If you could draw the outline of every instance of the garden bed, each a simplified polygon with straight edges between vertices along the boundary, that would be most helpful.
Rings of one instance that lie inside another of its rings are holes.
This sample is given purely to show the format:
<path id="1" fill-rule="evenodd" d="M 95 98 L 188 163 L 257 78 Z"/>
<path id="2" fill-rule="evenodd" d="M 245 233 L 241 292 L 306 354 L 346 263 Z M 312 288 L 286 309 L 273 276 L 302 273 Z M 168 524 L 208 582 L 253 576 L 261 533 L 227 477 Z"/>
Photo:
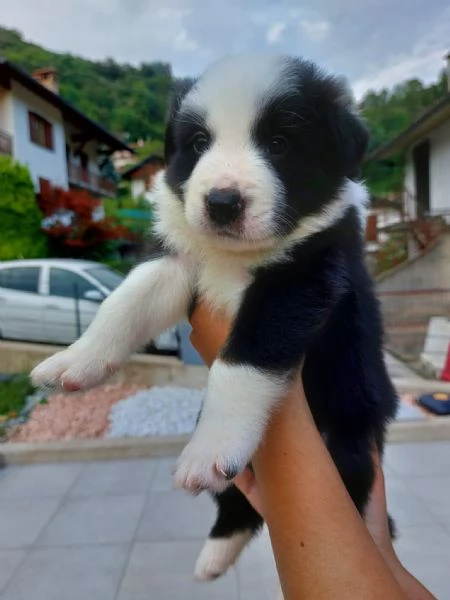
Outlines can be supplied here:
<path id="1" fill-rule="evenodd" d="M 35 405 L 25 422 L 8 428 L 6 441 L 19 443 L 59 441 L 102 438 L 172 436 L 190 434 L 194 429 L 203 399 L 203 391 L 178 387 L 156 387 L 146 388 L 137 384 L 116 383 L 103 385 L 84 393 L 51 395 L 45 402 Z"/>
<path id="2" fill-rule="evenodd" d="M 50 395 L 45 404 L 40 404 L 35 407 L 26 423 L 11 428 L 7 433 L 7 441 L 14 442 L 42 442 L 77 439 L 95 438 L 104 436 L 109 424 L 109 417 L 111 406 L 130 395 L 142 389 L 140 385 L 119 383 L 103 385 L 84 393 L 74 394 L 60 394 Z"/>

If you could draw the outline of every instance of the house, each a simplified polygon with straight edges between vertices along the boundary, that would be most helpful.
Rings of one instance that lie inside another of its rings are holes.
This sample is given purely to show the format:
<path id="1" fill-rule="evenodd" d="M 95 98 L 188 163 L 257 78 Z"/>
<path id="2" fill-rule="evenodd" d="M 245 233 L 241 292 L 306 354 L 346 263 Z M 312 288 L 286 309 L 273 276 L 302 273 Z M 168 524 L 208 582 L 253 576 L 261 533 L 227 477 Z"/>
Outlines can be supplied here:
<path id="1" fill-rule="evenodd" d="M 385 197 L 371 197 L 367 212 L 366 242 L 375 245 L 385 242 L 387 237 L 386 229 L 395 224 L 402 221 L 403 215 L 401 199 L 395 193 Z"/>
<path id="2" fill-rule="evenodd" d="M 372 152 L 367 160 L 385 160 L 401 152 L 405 153 L 405 170 L 402 202 L 405 220 L 414 221 L 426 217 L 443 217 L 450 222 L 450 53 L 447 57 L 447 67 L 449 87 L 448 92 L 427 110 L 411 125 L 392 140 Z"/>
<path id="3" fill-rule="evenodd" d="M 155 175 L 165 166 L 164 159 L 158 155 L 152 154 L 131 167 L 122 173 L 122 178 L 131 181 L 132 198 L 138 198 L 143 197 L 150 201 L 152 196 L 152 189 Z"/>
<path id="4" fill-rule="evenodd" d="M 134 165 L 139 161 L 139 157 L 134 151 L 144 147 L 145 141 L 141 139 L 136 142 L 132 142 L 128 144 L 128 145 L 131 150 L 118 150 L 114 152 L 112 156 L 112 160 L 114 167 L 119 173 L 129 168 Z"/>
<path id="5" fill-rule="evenodd" d="M 93 195 L 114 197 L 116 193 L 116 182 L 110 177 L 104 176 L 102 170 L 111 155 L 117 151 L 134 152 L 127 144 L 93 121 L 59 95 L 58 74 L 53 68 L 39 69 L 31 75 L 13 63 L 0 57 L 0 154 L 8 154 L 29 168 L 36 190 L 45 182 L 64 189 L 76 188 L 89 190 Z"/>
<path id="6" fill-rule="evenodd" d="M 447 356 L 450 340 L 450 168 L 450 54 L 447 61 L 449 88 L 447 93 L 423 113 L 407 128 L 386 144 L 376 149 L 368 156 L 367 160 L 389 161 L 392 156 L 404 153 L 405 161 L 403 188 L 399 196 L 400 209 L 396 218 L 392 211 L 387 222 L 377 225 L 377 236 L 389 234 L 389 266 L 376 279 L 376 290 L 382 309 L 386 332 L 387 347 L 404 358 L 409 358 L 418 364 L 419 359 L 437 371 L 442 370 Z M 372 222 L 372 236 L 375 227 Z"/>

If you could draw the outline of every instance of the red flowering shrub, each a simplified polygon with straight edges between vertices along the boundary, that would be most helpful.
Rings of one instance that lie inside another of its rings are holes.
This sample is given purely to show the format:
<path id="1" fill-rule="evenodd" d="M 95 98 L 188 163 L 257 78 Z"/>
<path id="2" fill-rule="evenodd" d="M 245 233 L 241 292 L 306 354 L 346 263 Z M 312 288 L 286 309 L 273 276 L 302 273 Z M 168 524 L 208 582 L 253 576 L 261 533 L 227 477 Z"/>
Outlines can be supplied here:
<path id="1" fill-rule="evenodd" d="M 133 234 L 124 227 L 120 225 L 114 217 L 105 217 L 103 208 L 102 201 L 93 197 L 88 191 L 80 190 L 66 190 L 55 188 L 48 184 L 43 184 L 38 198 L 39 206 L 45 218 L 42 227 L 49 237 L 52 254 L 62 257 L 80 257 L 99 258 L 107 256 L 118 242 L 124 240 L 133 241 Z"/>

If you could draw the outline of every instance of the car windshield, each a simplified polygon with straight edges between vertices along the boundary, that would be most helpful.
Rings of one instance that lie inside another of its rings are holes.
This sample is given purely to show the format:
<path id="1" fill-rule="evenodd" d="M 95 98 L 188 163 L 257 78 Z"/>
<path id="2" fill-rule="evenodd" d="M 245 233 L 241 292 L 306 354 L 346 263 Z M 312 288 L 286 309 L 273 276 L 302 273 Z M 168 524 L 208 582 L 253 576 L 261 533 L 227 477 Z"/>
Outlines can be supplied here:
<path id="1" fill-rule="evenodd" d="M 103 286 L 109 290 L 113 290 L 117 288 L 122 282 L 124 278 L 121 274 L 107 267 L 100 267 L 91 268 L 86 270 L 87 273 L 94 278 Z"/>

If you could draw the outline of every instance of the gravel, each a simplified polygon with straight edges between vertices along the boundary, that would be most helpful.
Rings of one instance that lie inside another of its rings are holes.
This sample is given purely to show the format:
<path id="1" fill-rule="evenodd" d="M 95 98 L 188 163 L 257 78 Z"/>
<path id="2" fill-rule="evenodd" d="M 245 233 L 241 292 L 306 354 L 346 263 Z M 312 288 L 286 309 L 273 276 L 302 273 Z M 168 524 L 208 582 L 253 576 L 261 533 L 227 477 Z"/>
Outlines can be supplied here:
<path id="1" fill-rule="evenodd" d="M 138 437 L 189 434 L 194 430 L 204 397 L 204 391 L 178 387 L 155 387 L 148 389 L 142 390 L 115 404 L 111 409 L 109 418 L 110 424 L 106 434 L 107 437 Z"/>
<path id="2" fill-rule="evenodd" d="M 47 404 L 38 404 L 31 413 L 29 420 L 25 424 L 10 428 L 7 439 L 12 442 L 43 442 L 75 439 L 104 437 L 109 424 L 108 422 L 111 406 L 123 399 L 134 394 L 143 387 L 133 384 L 105 384 L 87 392 L 74 394 L 57 394 L 49 396 Z"/>

